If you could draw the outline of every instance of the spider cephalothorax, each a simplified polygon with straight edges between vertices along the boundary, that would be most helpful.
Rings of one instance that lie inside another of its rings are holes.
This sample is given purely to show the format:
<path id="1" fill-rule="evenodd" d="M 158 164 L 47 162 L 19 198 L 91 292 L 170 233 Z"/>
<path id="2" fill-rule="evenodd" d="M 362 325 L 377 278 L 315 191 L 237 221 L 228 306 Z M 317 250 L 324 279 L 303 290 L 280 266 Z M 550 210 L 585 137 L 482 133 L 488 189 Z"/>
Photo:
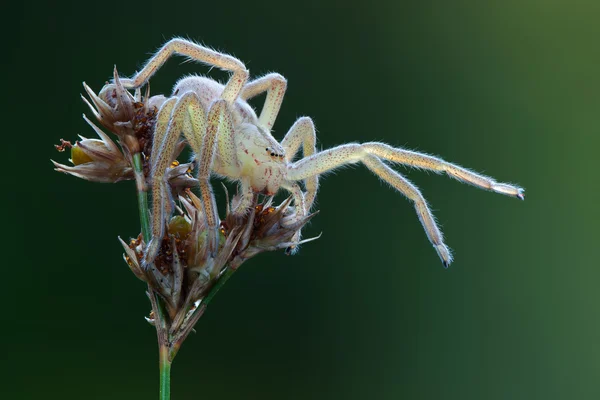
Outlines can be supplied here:
<path id="1" fill-rule="evenodd" d="M 274 195 L 281 187 L 292 193 L 297 217 L 302 219 L 312 207 L 317 192 L 319 175 L 347 164 L 361 162 L 374 173 L 412 201 L 429 239 L 446 267 L 452 260 L 450 252 L 422 194 L 410 181 L 387 164 L 396 163 L 446 174 L 458 180 L 491 191 L 524 199 L 523 189 L 509 184 L 502 183 L 436 157 L 375 142 L 359 144 L 347 144 L 319 152 L 315 148 L 316 135 L 312 119 L 305 117 L 298 119 L 279 144 L 270 133 L 281 105 L 287 84 L 285 78 L 278 74 L 269 74 L 248 83 L 249 73 L 242 62 L 232 57 L 183 39 L 173 39 L 165 44 L 132 79 L 123 80 L 122 84 L 127 88 L 138 88 L 144 85 L 171 55 L 178 54 L 233 73 L 225 86 L 207 77 L 193 76 L 182 79 L 177 83 L 172 96 L 163 102 L 158 112 L 154 134 L 151 158 L 153 206 L 152 237 L 144 260 L 149 263 L 156 257 L 164 232 L 166 216 L 164 203 L 170 196 L 165 177 L 182 133 L 192 149 L 199 164 L 197 178 L 209 233 L 210 248 L 216 252 L 218 222 L 210 181 L 211 172 L 239 182 L 241 198 L 232 213 L 240 215 L 245 214 L 255 193 Z M 267 96 L 259 118 L 246 100 L 265 92 Z M 301 147 L 305 157 L 297 161 L 292 160 Z M 299 181 L 303 181 L 304 189 L 300 188 Z"/>

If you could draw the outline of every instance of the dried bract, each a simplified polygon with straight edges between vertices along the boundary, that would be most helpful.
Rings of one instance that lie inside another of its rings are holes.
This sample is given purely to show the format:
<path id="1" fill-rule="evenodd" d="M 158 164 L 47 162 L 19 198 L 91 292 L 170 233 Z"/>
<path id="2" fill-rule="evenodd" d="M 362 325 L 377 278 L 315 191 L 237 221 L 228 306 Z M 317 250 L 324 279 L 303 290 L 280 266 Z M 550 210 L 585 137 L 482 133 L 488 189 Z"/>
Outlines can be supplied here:
<path id="1" fill-rule="evenodd" d="M 124 155 L 116 144 L 101 130 L 95 125 L 84 115 L 83 117 L 88 124 L 92 127 L 101 139 L 90 139 L 80 136 L 81 140 L 77 141 L 73 146 L 70 142 L 61 139 L 61 145 L 56 145 L 57 151 L 63 151 L 69 147 L 71 150 L 71 156 L 70 160 L 73 166 L 69 166 L 52 161 L 57 171 L 69 174 L 84 179 L 96 182 L 109 183 L 113 183 L 125 180 L 133 179 L 134 175 L 131 165 L 126 159 Z"/>
<path id="2" fill-rule="evenodd" d="M 212 256 L 208 250 L 207 226 L 200 200 L 189 188 L 178 198 L 181 208 L 177 207 L 178 215 L 174 216 L 167 225 L 167 231 L 163 239 L 157 256 L 153 263 L 142 269 L 144 251 L 139 238 L 127 244 L 121 241 L 125 249 L 125 260 L 136 276 L 140 277 L 141 270 L 143 279 L 165 298 L 171 315 L 189 311 L 189 306 L 202 298 L 226 268 L 237 269 L 243 263 L 261 252 L 283 249 L 300 244 L 291 240 L 315 214 L 298 219 L 289 198 L 277 207 L 272 206 L 272 198 L 266 198 L 260 203 L 257 195 L 250 213 L 241 219 L 229 212 L 221 224 L 219 244 L 216 256 Z"/>
<path id="3" fill-rule="evenodd" d="M 85 83 L 82 83 L 89 100 L 82 95 L 82 99 L 89 107 L 93 115 L 102 126 L 117 137 L 117 143 L 84 115 L 84 119 L 101 139 L 88 139 L 83 137 L 74 144 L 61 139 L 61 144 L 54 146 L 60 151 L 71 148 L 71 166 L 53 162 L 57 171 L 62 172 L 95 182 L 113 183 L 125 180 L 137 179 L 142 187 L 146 184 L 149 168 L 146 164 L 144 176 L 135 176 L 132 155 L 141 152 L 150 155 L 152 150 L 152 140 L 157 110 L 166 99 L 161 95 L 150 97 L 148 89 L 143 97 L 138 89 L 133 95 L 121 85 L 116 69 L 114 73 L 114 83 L 106 84 L 98 95 Z M 177 179 L 177 187 L 191 183 L 182 171 L 189 170 L 189 163 L 187 168 L 183 167 L 169 174 L 168 180 L 172 177 Z"/>

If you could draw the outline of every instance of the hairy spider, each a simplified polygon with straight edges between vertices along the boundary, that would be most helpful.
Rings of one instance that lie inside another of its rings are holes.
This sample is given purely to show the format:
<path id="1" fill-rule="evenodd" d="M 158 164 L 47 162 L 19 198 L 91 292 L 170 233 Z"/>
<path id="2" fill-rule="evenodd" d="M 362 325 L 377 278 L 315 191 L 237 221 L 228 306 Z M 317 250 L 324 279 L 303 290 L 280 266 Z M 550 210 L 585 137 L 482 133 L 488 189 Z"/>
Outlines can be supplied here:
<path id="1" fill-rule="evenodd" d="M 166 43 L 133 78 L 121 80 L 125 88 L 136 89 L 146 84 L 151 76 L 175 53 L 191 59 L 233 73 L 225 86 L 205 76 L 189 76 L 178 81 L 171 97 L 164 102 L 158 112 L 150 162 L 151 168 L 153 201 L 152 236 L 144 261 L 151 262 L 156 256 L 163 236 L 167 210 L 174 209 L 169 203 L 170 194 L 165 177 L 182 133 L 195 154 L 199 165 L 197 177 L 209 231 L 210 250 L 216 251 L 218 234 L 218 221 L 210 179 L 211 173 L 240 182 L 241 199 L 232 212 L 241 216 L 247 211 L 255 192 L 273 196 L 281 187 L 292 193 L 297 217 L 305 217 L 313 204 L 317 192 L 319 175 L 348 164 L 361 162 L 370 170 L 413 202 L 418 216 L 430 241 L 446 267 L 451 263 L 452 257 L 427 203 L 417 187 L 385 163 L 396 163 L 446 174 L 460 181 L 491 191 L 524 199 L 522 188 L 502 183 L 436 157 L 376 142 L 344 144 L 318 153 L 315 147 L 316 135 L 311 118 L 303 117 L 297 120 L 280 143 L 270 133 L 281 105 L 287 85 L 286 78 L 273 72 L 248 83 L 249 73 L 242 61 L 181 38 L 175 38 Z M 259 118 L 246 100 L 265 92 L 266 99 Z M 294 162 L 294 157 L 301 146 L 304 158 Z M 304 190 L 298 185 L 303 180 Z"/>

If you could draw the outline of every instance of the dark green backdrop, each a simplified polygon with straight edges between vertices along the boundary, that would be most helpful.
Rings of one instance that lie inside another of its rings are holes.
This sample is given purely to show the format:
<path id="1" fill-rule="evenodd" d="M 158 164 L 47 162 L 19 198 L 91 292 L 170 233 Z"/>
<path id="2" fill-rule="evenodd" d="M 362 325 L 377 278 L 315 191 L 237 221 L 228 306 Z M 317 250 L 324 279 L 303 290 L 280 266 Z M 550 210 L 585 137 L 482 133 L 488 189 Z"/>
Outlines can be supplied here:
<path id="1" fill-rule="evenodd" d="M 158 374 L 155 332 L 143 319 L 150 308 L 142 286 L 123 264 L 117 234 L 127 238 L 139 232 L 133 183 L 94 184 L 53 172 L 49 159 L 67 160 L 52 147 L 59 140 L 93 135 L 80 116 L 87 111 L 79 96 L 82 80 L 98 90 L 110 76 L 114 63 L 124 75 L 131 74 L 166 40 L 179 34 L 239 56 L 254 75 L 276 70 L 287 77 L 290 85 L 274 133 L 280 139 L 298 116 L 313 116 L 322 149 L 345 142 L 376 140 L 432 153 L 527 188 L 525 202 L 480 191 L 441 176 L 413 171 L 408 173 L 428 198 L 457 258 L 449 270 L 444 270 L 408 202 L 359 166 L 324 178 L 317 203 L 321 213 L 304 233 L 324 235 L 292 258 L 280 253 L 265 254 L 244 265 L 215 300 L 173 363 L 173 399 L 600 399 L 600 316 L 598 231 L 600 192 L 596 170 L 600 143 L 600 5 L 597 1 L 517 0 L 495 1 L 299 1 L 220 2 L 190 1 L 31 3 L 10 6 L 3 11 L 3 149 L 8 158 L 3 176 L 4 224 L 2 288 L 2 399 L 145 399 L 158 397 Z M 181 75 L 208 69 L 176 59 L 151 80 L 154 93 L 167 92 Z"/>

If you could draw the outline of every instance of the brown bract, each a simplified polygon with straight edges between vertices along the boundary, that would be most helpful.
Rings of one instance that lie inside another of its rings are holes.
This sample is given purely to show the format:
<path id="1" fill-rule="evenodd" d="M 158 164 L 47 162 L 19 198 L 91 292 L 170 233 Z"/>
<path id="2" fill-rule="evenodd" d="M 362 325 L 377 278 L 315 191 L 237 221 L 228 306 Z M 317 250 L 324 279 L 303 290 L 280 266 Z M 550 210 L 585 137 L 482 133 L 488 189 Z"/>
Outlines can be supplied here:
<path id="1" fill-rule="evenodd" d="M 71 166 L 62 164 L 52 161 L 57 171 L 73 175 L 80 178 L 96 182 L 111 183 L 134 179 L 132 155 L 143 150 L 147 155 L 151 153 L 152 134 L 156 118 L 157 110 L 164 100 L 164 96 L 149 96 L 149 89 L 143 97 L 138 89 L 134 96 L 121 85 L 115 68 L 114 77 L 114 83 L 105 85 L 98 95 L 88 86 L 84 83 L 84 88 L 89 97 L 89 101 L 82 94 L 82 99 L 88 106 L 99 124 L 117 137 L 116 143 L 101 129 L 93 123 L 84 115 L 84 119 L 101 139 L 90 139 L 80 136 L 80 140 L 72 144 L 61 139 L 61 144 L 55 146 L 59 152 L 71 148 Z"/>
<path id="2" fill-rule="evenodd" d="M 290 206 L 291 198 L 286 199 L 283 203 L 273 207 L 273 198 L 265 198 L 260 201 L 258 195 L 255 196 L 253 206 L 248 214 L 242 218 L 236 218 L 230 212 L 231 206 L 227 206 L 226 217 L 221 222 L 219 247 L 216 255 L 209 254 L 207 241 L 207 226 L 199 198 L 188 188 L 178 199 L 181 206 L 176 209 L 178 215 L 172 217 L 167 226 L 169 230 L 164 237 L 157 257 L 152 264 L 143 266 L 144 244 L 140 237 L 128 243 L 121 241 L 125 251 L 124 258 L 134 274 L 146 283 L 165 300 L 166 309 L 171 321 L 170 330 L 172 334 L 176 332 L 188 332 L 191 324 L 195 323 L 190 312 L 197 307 L 227 269 L 236 270 L 247 260 L 262 252 L 288 248 L 301 244 L 292 242 L 293 237 L 316 213 L 300 219 L 297 218 L 294 208 Z M 232 201 L 237 201 L 237 195 Z"/>

